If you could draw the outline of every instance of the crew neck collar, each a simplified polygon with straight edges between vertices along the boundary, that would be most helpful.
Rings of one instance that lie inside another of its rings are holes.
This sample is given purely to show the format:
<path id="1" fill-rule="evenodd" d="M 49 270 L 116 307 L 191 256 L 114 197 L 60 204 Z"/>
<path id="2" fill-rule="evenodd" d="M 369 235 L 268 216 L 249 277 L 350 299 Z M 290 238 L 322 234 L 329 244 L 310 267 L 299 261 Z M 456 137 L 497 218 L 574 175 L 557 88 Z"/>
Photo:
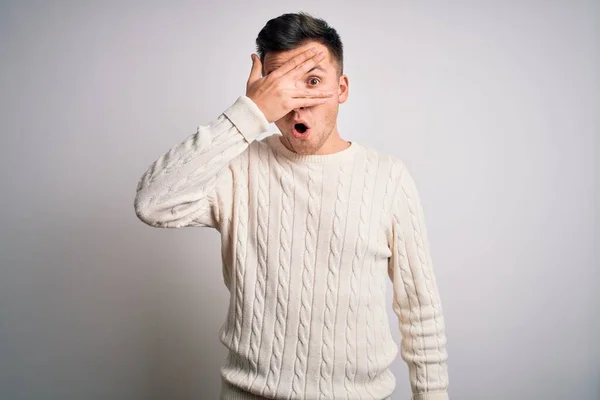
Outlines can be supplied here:
<path id="1" fill-rule="evenodd" d="M 283 136 L 280 134 L 274 134 L 267 138 L 267 142 L 272 149 L 283 156 L 294 162 L 301 163 L 326 163 L 346 160 L 352 157 L 358 150 L 360 146 L 355 142 L 350 142 L 350 146 L 338 152 L 327 154 L 319 154 L 301 155 L 291 151 L 285 146 L 281 140 Z"/>

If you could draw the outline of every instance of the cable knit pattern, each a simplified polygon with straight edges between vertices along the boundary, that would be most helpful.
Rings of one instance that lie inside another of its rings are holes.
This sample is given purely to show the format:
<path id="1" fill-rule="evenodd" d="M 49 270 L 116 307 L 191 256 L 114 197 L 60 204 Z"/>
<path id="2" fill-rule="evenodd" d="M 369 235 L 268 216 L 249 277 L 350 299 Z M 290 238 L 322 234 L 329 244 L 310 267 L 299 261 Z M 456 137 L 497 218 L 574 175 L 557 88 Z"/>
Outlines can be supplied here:
<path id="1" fill-rule="evenodd" d="M 397 203 L 393 213 L 393 228 L 394 254 L 392 258 L 391 271 L 394 287 L 394 311 L 399 317 L 402 336 L 402 358 L 408 363 L 412 390 L 416 399 L 436 398 L 448 387 L 447 370 L 447 354 L 445 348 L 446 340 L 440 300 L 437 287 L 433 273 L 428 242 L 426 238 L 425 222 L 422 208 L 414 180 L 404 166 L 400 165 L 402 169 L 395 196 Z"/>
<path id="2" fill-rule="evenodd" d="M 252 367 L 248 370 L 248 379 L 255 379 L 258 369 L 260 346 L 260 339 L 265 307 L 267 255 L 267 233 L 269 225 L 268 217 L 269 199 L 268 163 L 269 155 L 264 145 L 257 148 L 258 156 L 258 186 L 257 195 L 258 203 L 256 232 L 258 248 L 257 250 L 258 262 L 255 292 L 250 337 L 250 352 L 249 359 Z M 250 374 L 255 374 L 251 378 Z"/>
<path id="3" fill-rule="evenodd" d="M 314 270 L 316 245 L 318 238 L 318 214 L 320 207 L 320 195 L 317 191 L 317 184 L 315 181 L 315 176 L 320 173 L 314 163 L 307 164 L 307 182 L 308 206 L 305 224 L 306 228 L 305 243 L 305 247 L 303 255 L 303 266 L 300 311 L 298 329 L 298 340 L 296 346 L 296 358 L 294 364 L 294 374 L 292 384 L 292 395 L 296 398 L 300 398 L 305 389 L 305 383 L 308 349 L 310 337 L 310 322 L 313 298 L 313 291 L 315 271 Z"/>
<path id="4" fill-rule="evenodd" d="M 334 207 L 334 214 L 328 261 L 328 272 L 326 282 L 326 293 L 324 309 L 324 317 L 322 337 L 323 339 L 321 348 L 322 356 L 322 360 L 320 368 L 320 379 L 319 383 L 320 391 L 319 399 L 330 399 L 334 398 L 332 377 L 334 360 L 334 335 L 338 297 L 339 275 L 342 248 L 344 244 L 344 238 L 345 234 L 344 229 L 347 219 L 344 217 L 347 216 L 349 188 L 352 174 L 347 172 L 352 166 L 342 161 L 340 165 L 337 187 L 336 199 Z"/>
<path id="5" fill-rule="evenodd" d="M 282 190 L 281 205 L 279 209 L 281 210 L 281 219 L 280 244 L 278 254 L 279 258 L 278 279 L 276 301 L 276 314 L 274 334 L 274 341 L 271 355 L 270 366 L 267 380 L 267 384 L 264 389 L 268 392 L 275 392 L 279 382 L 284 346 L 285 342 L 287 310 L 288 302 L 288 293 L 291 257 L 291 246 L 293 223 L 294 195 L 293 177 L 289 162 L 285 161 L 281 163 L 282 172 L 280 182 Z"/>
<path id="6" fill-rule="evenodd" d="M 360 306 L 359 288 L 365 257 L 364 253 L 368 248 L 368 243 L 371 237 L 369 229 L 370 227 L 370 217 L 374 204 L 373 199 L 373 195 L 376 182 L 375 179 L 378 166 L 373 150 L 366 153 L 366 166 L 363 183 L 364 190 L 361 196 L 361 204 L 358 219 L 359 217 L 358 235 L 354 251 L 354 256 L 352 260 L 352 269 L 350 281 L 350 295 L 345 330 L 346 358 L 344 387 L 347 393 L 346 398 L 358 396 L 354 382 L 358 365 L 357 349 L 355 345 L 359 333 L 357 327 L 358 310 Z"/>
<path id="7" fill-rule="evenodd" d="M 389 217 L 392 211 L 391 210 L 396 193 L 395 189 L 402 170 L 402 165 L 397 165 L 392 158 L 388 158 L 390 168 L 383 199 L 383 208 L 385 211 L 382 215 L 380 221 L 380 226 L 383 227 L 389 224 Z M 378 340 L 379 343 L 391 342 L 390 332 L 387 328 L 389 322 L 386 313 L 385 306 L 382 302 L 378 302 L 378 315 L 380 319 L 376 322 L 382 326 L 378 331 L 382 336 Z M 394 358 L 397 352 L 397 346 L 383 346 L 381 352 L 385 359 L 390 360 Z M 385 388 L 389 382 L 389 378 L 382 372 L 379 376 L 381 385 Z M 380 278 L 381 288 L 381 292 L 385 294 L 385 280 Z M 388 273 L 390 267 L 388 264 Z"/>
<path id="8" fill-rule="evenodd" d="M 385 291 L 390 280 L 393 290 L 392 307 L 401 331 L 401 358 L 407 363 L 413 400 L 448 400 L 448 381 L 445 324 L 432 262 L 423 210 L 414 180 L 402 162 L 355 143 L 337 153 L 322 155 L 299 155 L 285 148 L 278 134 L 257 138 L 268 130 L 269 122 L 251 99 L 241 95 L 229 108 L 152 163 L 137 184 L 134 206 L 137 217 L 148 225 L 161 228 L 212 227 L 220 232 L 223 281 L 231 294 L 227 315 L 218 337 L 229 352 L 221 370 L 223 400 L 298 399 L 338 399 L 391 400 L 396 380 L 389 368 L 399 351 L 389 329 Z"/>
<path id="9" fill-rule="evenodd" d="M 243 314 L 244 284 L 244 280 L 246 253 L 248 245 L 248 191 L 246 190 L 248 183 L 246 179 L 247 173 L 247 152 L 241 156 L 241 162 L 239 162 L 239 169 L 241 173 L 237 177 L 235 196 L 233 197 L 238 197 L 237 202 L 237 217 L 235 235 L 236 233 L 235 266 L 235 309 L 233 345 L 239 353 L 242 332 Z M 243 363 L 242 359 L 236 357 L 236 362 L 239 363 L 241 368 Z"/>

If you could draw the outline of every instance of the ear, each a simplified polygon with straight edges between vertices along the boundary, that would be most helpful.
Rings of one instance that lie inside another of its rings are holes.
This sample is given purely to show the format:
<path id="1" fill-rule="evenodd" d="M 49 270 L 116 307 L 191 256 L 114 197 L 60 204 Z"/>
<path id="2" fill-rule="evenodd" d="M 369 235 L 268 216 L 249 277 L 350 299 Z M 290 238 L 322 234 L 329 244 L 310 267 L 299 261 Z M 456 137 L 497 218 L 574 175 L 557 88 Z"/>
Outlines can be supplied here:
<path id="1" fill-rule="evenodd" d="M 338 102 L 341 104 L 347 101 L 349 94 L 349 79 L 347 75 L 343 74 L 339 79 L 338 86 Z"/>

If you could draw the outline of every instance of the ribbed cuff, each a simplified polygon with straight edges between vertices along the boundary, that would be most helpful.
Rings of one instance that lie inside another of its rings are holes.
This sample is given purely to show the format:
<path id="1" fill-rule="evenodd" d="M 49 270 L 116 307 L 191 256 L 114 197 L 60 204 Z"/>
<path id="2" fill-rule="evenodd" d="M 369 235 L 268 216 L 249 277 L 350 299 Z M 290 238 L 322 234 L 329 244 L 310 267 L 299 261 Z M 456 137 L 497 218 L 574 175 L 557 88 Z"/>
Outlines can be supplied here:
<path id="1" fill-rule="evenodd" d="M 237 128 L 249 144 L 260 134 L 267 131 L 269 126 L 269 122 L 258 107 L 249 97 L 242 95 L 228 108 L 223 112 L 227 117 Z"/>
<path id="2" fill-rule="evenodd" d="M 412 396 L 412 400 L 449 400 L 448 392 L 444 391 L 437 391 L 435 392 L 424 392 L 416 394 Z"/>

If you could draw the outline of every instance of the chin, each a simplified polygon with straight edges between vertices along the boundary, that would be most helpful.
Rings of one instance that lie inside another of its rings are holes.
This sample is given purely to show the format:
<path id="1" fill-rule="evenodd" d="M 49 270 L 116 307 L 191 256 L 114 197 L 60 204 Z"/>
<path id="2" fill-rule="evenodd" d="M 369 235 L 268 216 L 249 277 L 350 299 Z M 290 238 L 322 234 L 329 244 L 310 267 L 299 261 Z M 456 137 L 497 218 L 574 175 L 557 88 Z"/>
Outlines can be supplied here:
<path id="1" fill-rule="evenodd" d="M 307 140 L 298 139 L 292 136 L 293 137 L 286 137 L 286 138 L 292 147 L 295 153 L 302 155 L 311 155 L 316 153 L 319 149 L 313 143 Z"/>

